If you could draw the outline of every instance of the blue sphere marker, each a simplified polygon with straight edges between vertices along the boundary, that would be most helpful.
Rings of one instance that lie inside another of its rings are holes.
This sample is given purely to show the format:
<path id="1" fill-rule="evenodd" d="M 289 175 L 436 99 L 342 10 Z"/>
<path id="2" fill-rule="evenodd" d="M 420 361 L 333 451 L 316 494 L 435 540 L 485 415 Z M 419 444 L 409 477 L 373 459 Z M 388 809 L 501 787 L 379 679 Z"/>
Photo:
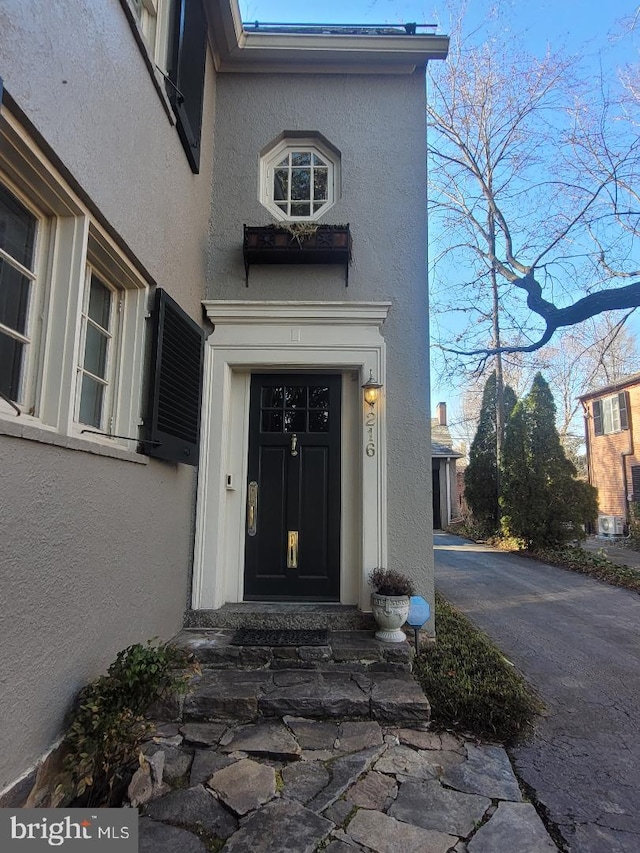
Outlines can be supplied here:
<path id="1" fill-rule="evenodd" d="M 407 623 L 414 629 L 415 639 L 415 644 L 416 654 L 419 651 L 418 636 L 420 628 L 426 623 L 430 616 L 430 604 L 421 596 L 411 596 L 409 611 L 407 619 Z"/>

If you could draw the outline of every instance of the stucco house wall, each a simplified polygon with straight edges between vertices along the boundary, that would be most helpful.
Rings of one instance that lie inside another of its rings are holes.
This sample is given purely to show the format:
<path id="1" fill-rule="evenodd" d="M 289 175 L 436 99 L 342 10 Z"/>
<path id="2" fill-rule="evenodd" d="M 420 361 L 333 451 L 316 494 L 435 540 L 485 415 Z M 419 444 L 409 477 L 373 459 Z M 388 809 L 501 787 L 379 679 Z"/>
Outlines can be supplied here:
<path id="1" fill-rule="evenodd" d="M 18 436 L 17 420 L 9 410 L 0 417 L 0 540 L 2 544 L 0 632 L 3 644 L 0 660 L 0 792 L 41 755 L 59 733 L 63 717 L 76 690 L 105 668 L 123 646 L 155 636 L 168 638 L 180 629 L 188 595 L 188 570 L 192 547 L 194 469 L 140 457 L 134 462 L 51 444 L 48 434 L 31 432 L 29 440 Z M 119 0 L 98 3 L 67 0 L 46 3 L 9 0 L 0 4 L 0 73 L 7 93 L 17 106 L 17 113 L 85 198 L 88 208 L 108 222 L 134 260 L 147 270 L 147 281 L 165 288 L 193 318 L 199 319 L 206 271 L 212 161 L 215 78 L 212 61 L 208 60 L 201 173 L 194 176 Z"/>
<path id="2" fill-rule="evenodd" d="M 426 272 L 425 82 L 423 69 L 410 75 L 308 74 L 219 75 L 217 84 L 215 153 L 208 289 L 209 298 L 237 300 L 273 300 L 388 301 L 392 303 L 382 330 L 387 348 L 387 369 L 384 393 L 387 422 L 387 462 L 388 564 L 414 575 L 421 593 L 430 598 L 433 590 L 428 389 L 428 306 Z M 342 197 L 319 221 L 331 224 L 350 223 L 353 240 L 353 259 L 346 288 L 343 269 L 335 267 L 294 266 L 252 267 L 247 288 L 242 257 L 243 224 L 262 225 L 275 221 L 258 200 L 259 153 L 285 131 L 320 133 L 341 153 Z"/>

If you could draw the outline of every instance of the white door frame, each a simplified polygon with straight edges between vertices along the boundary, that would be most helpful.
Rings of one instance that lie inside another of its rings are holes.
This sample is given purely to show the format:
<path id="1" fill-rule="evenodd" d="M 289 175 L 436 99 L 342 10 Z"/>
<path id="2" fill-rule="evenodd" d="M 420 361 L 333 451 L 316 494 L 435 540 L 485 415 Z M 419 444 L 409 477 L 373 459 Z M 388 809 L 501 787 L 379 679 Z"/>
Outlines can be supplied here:
<path id="1" fill-rule="evenodd" d="M 384 392 L 373 410 L 364 401 L 360 387 L 372 373 L 379 382 L 385 382 L 386 351 L 381 329 L 392 303 L 385 302 L 203 301 L 203 306 L 215 329 L 206 342 L 203 390 L 200 461 L 197 498 L 192 605 L 194 609 L 215 609 L 227 602 L 243 601 L 243 587 L 250 372 L 254 371 L 339 371 L 343 376 L 341 568 L 341 602 L 370 610 L 367 574 L 375 566 L 386 566 L 387 546 L 386 477 L 386 426 Z"/>

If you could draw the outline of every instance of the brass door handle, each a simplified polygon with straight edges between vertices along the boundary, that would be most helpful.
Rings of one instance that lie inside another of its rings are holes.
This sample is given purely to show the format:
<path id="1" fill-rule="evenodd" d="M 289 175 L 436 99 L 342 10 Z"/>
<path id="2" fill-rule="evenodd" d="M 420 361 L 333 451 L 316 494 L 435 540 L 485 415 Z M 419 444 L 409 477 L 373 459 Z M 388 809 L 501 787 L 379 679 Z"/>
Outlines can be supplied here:
<path id="1" fill-rule="evenodd" d="M 257 531 L 257 518 L 258 496 L 258 483 L 255 481 L 250 481 L 248 487 L 248 492 L 247 503 L 248 507 L 247 512 L 247 532 L 249 536 L 255 536 Z"/>
<path id="2" fill-rule="evenodd" d="M 298 566 L 298 531 L 288 531 L 287 546 L 287 568 L 292 569 L 296 569 Z"/>

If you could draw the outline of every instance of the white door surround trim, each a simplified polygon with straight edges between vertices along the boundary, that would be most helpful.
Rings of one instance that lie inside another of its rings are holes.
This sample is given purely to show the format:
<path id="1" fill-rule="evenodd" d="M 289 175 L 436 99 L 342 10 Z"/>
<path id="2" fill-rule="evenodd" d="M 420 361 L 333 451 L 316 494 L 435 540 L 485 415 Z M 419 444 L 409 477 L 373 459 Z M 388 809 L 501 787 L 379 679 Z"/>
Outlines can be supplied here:
<path id="1" fill-rule="evenodd" d="M 387 547 L 386 478 L 386 426 L 384 389 L 374 411 L 364 402 L 360 387 L 372 373 L 382 384 L 385 380 L 386 352 L 381 329 L 392 303 L 385 302 L 206 301 L 202 302 L 208 318 L 216 326 L 205 345 L 200 462 L 197 500 L 192 603 L 193 609 L 215 609 L 227 602 L 243 601 L 243 588 L 249 393 L 251 371 L 335 371 L 343 374 L 342 484 L 343 504 L 341 531 L 341 602 L 370 610 L 367 574 L 373 567 L 386 565 Z"/>

